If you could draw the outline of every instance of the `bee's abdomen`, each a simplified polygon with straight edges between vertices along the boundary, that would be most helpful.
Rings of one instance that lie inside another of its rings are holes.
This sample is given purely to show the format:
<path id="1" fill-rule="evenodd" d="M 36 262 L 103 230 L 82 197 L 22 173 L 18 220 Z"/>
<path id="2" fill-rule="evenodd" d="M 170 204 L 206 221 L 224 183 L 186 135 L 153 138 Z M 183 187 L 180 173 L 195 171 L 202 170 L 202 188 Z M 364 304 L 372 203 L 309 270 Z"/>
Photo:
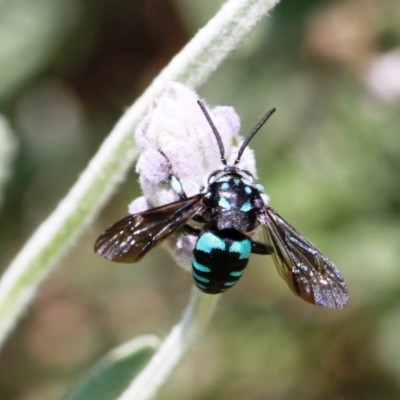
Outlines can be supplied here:
<path id="1" fill-rule="evenodd" d="M 193 253 L 192 264 L 192 271 L 194 280 L 198 288 L 205 293 L 216 294 L 225 291 L 234 285 L 242 275 L 247 264 L 251 251 L 251 241 L 247 236 L 237 231 L 217 231 L 207 230 L 202 232 L 198 239 Z"/>

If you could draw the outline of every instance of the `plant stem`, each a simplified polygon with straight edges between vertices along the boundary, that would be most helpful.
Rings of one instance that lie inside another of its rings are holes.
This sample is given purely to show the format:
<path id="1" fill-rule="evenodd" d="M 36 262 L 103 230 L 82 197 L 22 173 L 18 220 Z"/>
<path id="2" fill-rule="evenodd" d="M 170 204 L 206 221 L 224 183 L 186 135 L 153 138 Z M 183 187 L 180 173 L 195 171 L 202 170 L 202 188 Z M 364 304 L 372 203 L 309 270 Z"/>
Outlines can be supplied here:
<path id="1" fill-rule="evenodd" d="M 158 350 L 153 356 L 147 365 L 122 395 L 117 400 L 147 400 L 153 398 L 157 393 L 160 388 L 169 378 L 186 353 L 199 338 L 207 326 L 210 320 L 216 305 L 219 296 L 204 294 L 194 287 L 192 293 L 189 303 L 180 322 L 175 325 Z"/>

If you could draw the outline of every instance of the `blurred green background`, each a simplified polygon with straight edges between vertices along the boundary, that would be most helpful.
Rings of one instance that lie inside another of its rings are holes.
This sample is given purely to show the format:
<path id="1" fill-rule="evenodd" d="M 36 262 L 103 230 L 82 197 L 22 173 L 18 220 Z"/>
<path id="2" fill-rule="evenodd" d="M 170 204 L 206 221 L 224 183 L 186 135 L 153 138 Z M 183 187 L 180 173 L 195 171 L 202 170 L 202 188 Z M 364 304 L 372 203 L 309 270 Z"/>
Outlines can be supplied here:
<path id="1" fill-rule="evenodd" d="M 209 330 L 159 396 L 163 399 L 225 400 L 347 400 L 400 399 L 400 4 L 398 0 L 284 0 L 198 92 L 212 105 L 233 105 L 242 118 L 243 134 L 249 131 L 268 108 L 275 106 L 279 110 L 253 142 L 258 162 L 260 183 L 264 184 L 271 198 L 271 206 L 330 257 L 340 269 L 348 285 L 351 300 L 344 310 L 326 310 L 306 304 L 290 292 L 268 257 L 253 256 L 246 273 L 237 286 L 223 295 Z M 0 208 L 0 266 L 3 271 L 30 235 L 61 200 L 120 116 L 169 60 L 219 8 L 223 1 L 155 0 L 0 0 L 0 112 L 8 119 L 17 139 L 18 148 Z M 35 300 L 0 354 L 0 400 L 44 400 L 58 398 L 93 362 L 110 349 L 136 335 L 152 333 L 164 336 L 179 318 L 189 296 L 193 278 L 178 268 L 162 248 L 152 251 L 138 266 L 111 264 L 93 255 L 93 242 L 103 229 L 127 213 L 127 204 L 140 193 L 133 170 L 99 217 L 41 288 Z"/>

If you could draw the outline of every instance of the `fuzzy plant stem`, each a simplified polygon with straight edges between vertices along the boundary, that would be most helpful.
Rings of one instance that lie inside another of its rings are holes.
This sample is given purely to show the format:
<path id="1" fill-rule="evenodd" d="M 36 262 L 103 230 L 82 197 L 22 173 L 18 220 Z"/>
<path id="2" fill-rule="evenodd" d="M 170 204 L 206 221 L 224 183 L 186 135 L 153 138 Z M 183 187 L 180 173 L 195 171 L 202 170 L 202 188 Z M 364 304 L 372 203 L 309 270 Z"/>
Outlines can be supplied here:
<path id="1" fill-rule="evenodd" d="M 162 93 L 166 81 L 178 81 L 194 88 L 206 80 L 228 54 L 253 30 L 256 25 L 279 0 L 228 0 L 214 18 L 207 23 L 158 76 L 144 93 L 124 114 L 70 191 L 44 223 L 36 230 L 5 272 L 0 282 L 0 345 L 3 341 L 33 297 L 38 287 L 70 245 L 74 243 L 84 228 L 90 224 L 126 174 L 136 157 L 134 138 L 133 133 L 153 101 Z"/>
<path id="2" fill-rule="evenodd" d="M 186 353 L 203 333 L 210 320 L 219 296 L 217 295 L 209 295 L 201 292 L 194 286 L 190 301 L 181 320 L 171 331 L 160 347 L 146 366 L 126 390 L 117 400 L 148 400 L 154 398 L 160 388 L 169 378 Z"/>

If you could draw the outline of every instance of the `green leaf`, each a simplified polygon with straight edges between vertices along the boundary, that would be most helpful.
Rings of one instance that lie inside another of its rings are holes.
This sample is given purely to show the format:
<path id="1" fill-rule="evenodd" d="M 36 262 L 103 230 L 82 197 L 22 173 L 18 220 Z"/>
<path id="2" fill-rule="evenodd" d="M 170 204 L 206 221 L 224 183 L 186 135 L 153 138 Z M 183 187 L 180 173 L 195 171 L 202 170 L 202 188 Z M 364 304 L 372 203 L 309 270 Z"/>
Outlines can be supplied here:
<path id="1" fill-rule="evenodd" d="M 104 357 L 96 364 L 70 389 L 62 399 L 67 400 L 110 400 L 115 399 L 118 395 L 139 372 L 145 365 L 158 347 L 160 341 L 156 336 L 150 335 L 146 335 L 134 339 L 120 346 L 112 351 Z"/>

